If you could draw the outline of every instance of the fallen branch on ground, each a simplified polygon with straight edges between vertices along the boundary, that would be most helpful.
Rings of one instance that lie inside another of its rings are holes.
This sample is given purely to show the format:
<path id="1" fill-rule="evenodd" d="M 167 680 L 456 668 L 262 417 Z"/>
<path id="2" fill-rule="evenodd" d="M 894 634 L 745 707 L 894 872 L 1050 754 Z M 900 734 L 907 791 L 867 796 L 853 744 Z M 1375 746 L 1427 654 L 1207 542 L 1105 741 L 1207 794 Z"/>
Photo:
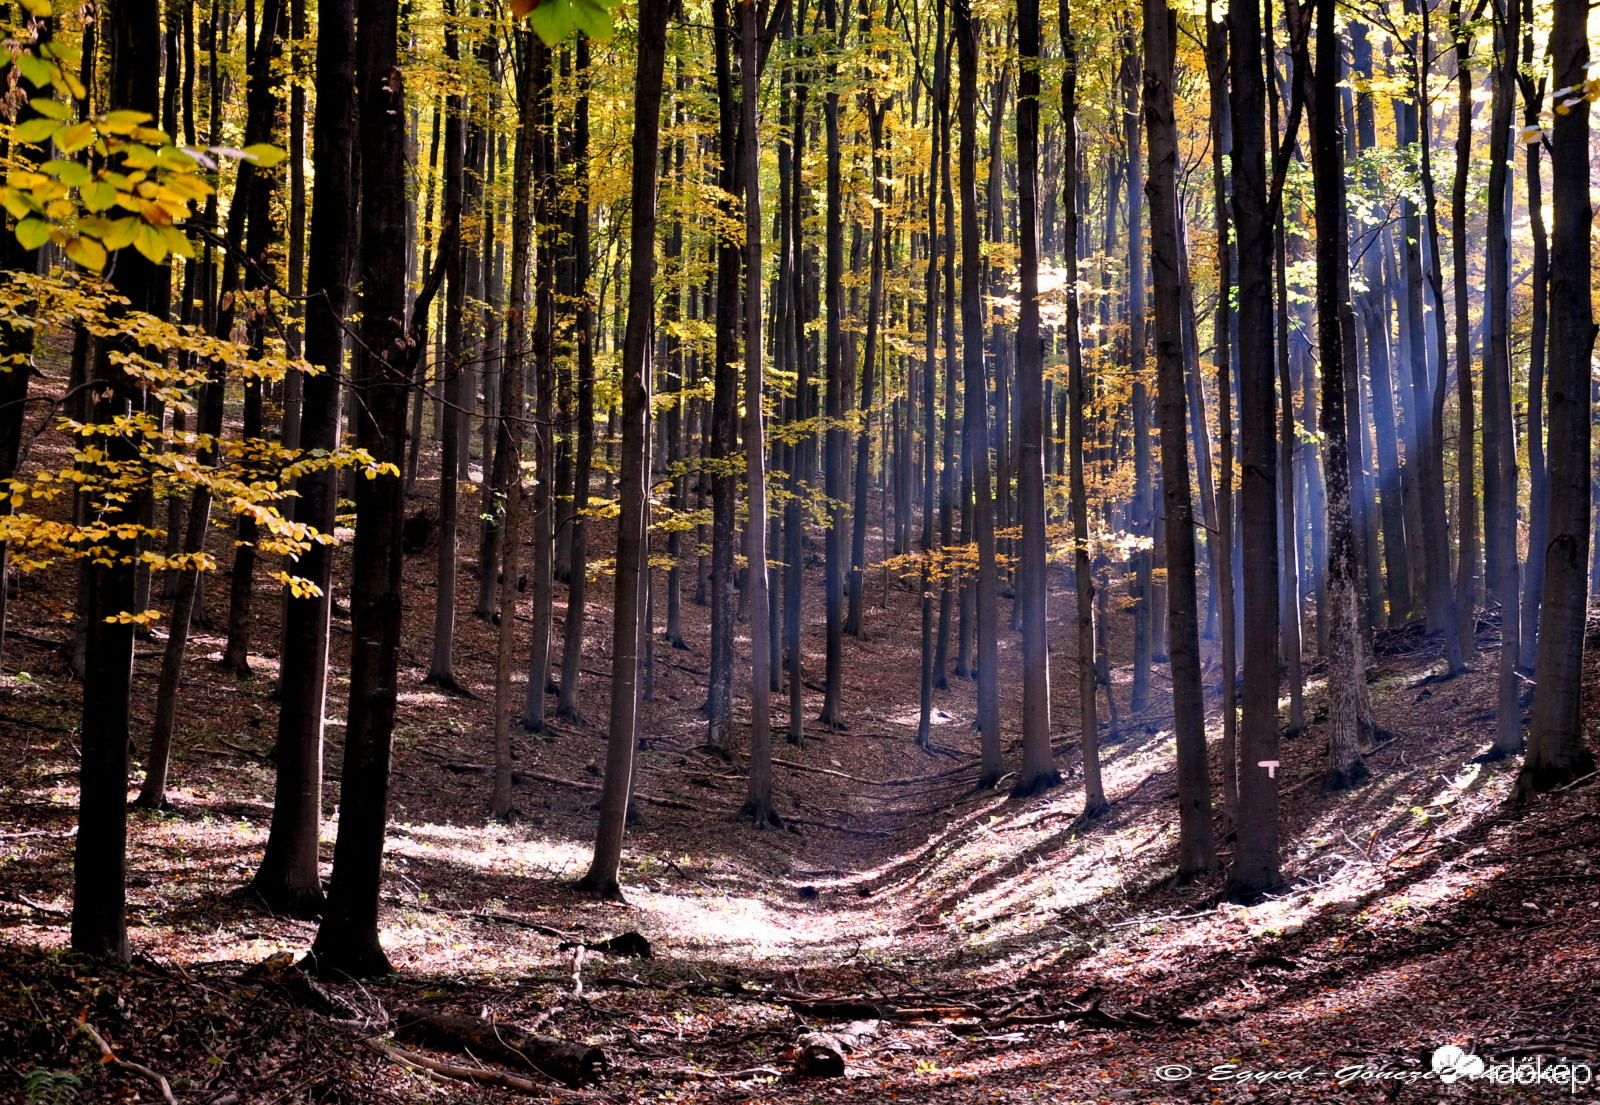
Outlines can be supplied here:
<path id="1" fill-rule="evenodd" d="M 393 1011 L 398 1033 L 429 1047 L 452 1051 L 486 1055 L 504 1062 L 522 1065 L 534 1072 L 572 1087 L 595 1081 L 607 1065 L 606 1055 L 598 1048 L 557 1038 L 527 1033 L 507 1022 L 490 1021 L 462 1014 L 435 1012 L 417 1007 L 399 1007 Z"/>
<path id="2" fill-rule="evenodd" d="M 158 1089 L 167 1105 L 178 1105 L 167 1079 L 146 1066 L 120 1058 L 101 1034 L 86 1021 L 81 1021 L 77 1024 L 81 1030 L 92 1038 L 102 1052 L 102 1061 L 137 1074 L 149 1081 Z"/>
<path id="3" fill-rule="evenodd" d="M 65 918 L 71 916 L 70 910 L 45 905 L 20 894 L 0 894 L 0 898 L 46 914 Z"/>
<path id="4" fill-rule="evenodd" d="M 458 1080 L 498 1086 L 528 1093 L 547 1095 L 553 1093 L 549 1083 L 537 1083 L 509 1072 L 487 1067 L 470 1068 L 435 1060 L 415 1052 L 393 1047 L 368 1037 L 361 1042 L 370 1049 L 405 1067 L 429 1074 L 439 1075 Z"/>

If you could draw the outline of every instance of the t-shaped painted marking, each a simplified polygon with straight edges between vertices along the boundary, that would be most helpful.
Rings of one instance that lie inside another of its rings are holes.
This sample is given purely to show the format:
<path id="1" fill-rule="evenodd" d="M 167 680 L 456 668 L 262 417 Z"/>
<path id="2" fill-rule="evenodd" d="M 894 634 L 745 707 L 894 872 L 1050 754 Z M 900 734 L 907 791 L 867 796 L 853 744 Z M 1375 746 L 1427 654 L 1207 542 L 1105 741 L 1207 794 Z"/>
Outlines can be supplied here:
<path id="1" fill-rule="evenodd" d="M 1275 771 L 1280 765 L 1280 761 L 1274 760 L 1258 761 L 1258 766 L 1268 769 L 1269 778 L 1275 779 Z"/>

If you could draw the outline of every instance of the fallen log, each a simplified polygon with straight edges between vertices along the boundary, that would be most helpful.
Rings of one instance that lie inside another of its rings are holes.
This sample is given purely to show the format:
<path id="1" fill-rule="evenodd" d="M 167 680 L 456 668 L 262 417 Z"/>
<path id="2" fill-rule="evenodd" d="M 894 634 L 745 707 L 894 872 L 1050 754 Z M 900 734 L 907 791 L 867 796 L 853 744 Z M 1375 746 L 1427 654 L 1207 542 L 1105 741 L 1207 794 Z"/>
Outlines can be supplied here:
<path id="1" fill-rule="evenodd" d="M 511 1024 L 454 1013 L 435 1012 L 417 1007 L 398 1007 L 393 1011 L 397 1035 L 426 1047 L 493 1058 L 510 1065 L 530 1070 L 571 1087 L 596 1082 L 608 1064 L 605 1054 L 598 1048 L 553 1037 L 527 1033 Z"/>

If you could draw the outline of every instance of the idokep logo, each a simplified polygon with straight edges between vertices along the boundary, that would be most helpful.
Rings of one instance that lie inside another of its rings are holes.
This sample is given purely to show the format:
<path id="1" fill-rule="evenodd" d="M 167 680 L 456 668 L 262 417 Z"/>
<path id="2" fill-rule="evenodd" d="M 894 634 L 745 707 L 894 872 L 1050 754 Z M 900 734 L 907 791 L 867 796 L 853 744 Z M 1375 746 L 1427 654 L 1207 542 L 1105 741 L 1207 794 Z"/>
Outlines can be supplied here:
<path id="1" fill-rule="evenodd" d="M 1476 1055 L 1467 1053 L 1457 1045 L 1446 1045 L 1436 1049 L 1431 1058 L 1432 1069 L 1443 1083 L 1453 1083 L 1461 1078 L 1474 1078 L 1483 1074 L 1486 1066 L 1482 1058 Z"/>
<path id="2" fill-rule="evenodd" d="M 1587 1063 L 1575 1063 L 1562 1059 L 1547 1061 L 1545 1056 L 1514 1058 L 1505 1062 L 1489 1064 L 1481 1057 L 1467 1052 L 1457 1045 L 1445 1045 L 1435 1050 L 1431 1058 L 1432 1073 L 1440 1082 L 1448 1084 L 1461 1080 L 1489 1083 L 1496 1086 L 1543 1087 L 1575 1094 L 1586 1090 L 1593 1081 L 1593 1070 Z"/>

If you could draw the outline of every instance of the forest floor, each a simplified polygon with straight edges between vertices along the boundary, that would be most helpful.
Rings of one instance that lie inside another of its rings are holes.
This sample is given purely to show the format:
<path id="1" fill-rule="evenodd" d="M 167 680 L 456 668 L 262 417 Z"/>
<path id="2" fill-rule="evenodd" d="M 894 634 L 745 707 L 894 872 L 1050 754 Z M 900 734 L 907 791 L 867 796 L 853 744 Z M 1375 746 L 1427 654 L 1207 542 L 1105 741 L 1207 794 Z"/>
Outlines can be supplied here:
<path id="1" fill-rule="evenodd" d="M 396 976 L 311 990 L 283 963 L 310 947 L 314 925 L 264 913 L 241 893 L 261 855 L 271 809 L 277 602 L 258 601 L 252 679 L 238 681 L 209 667 L 224 643 L 216 628 L 194 635 L 166 813 L 131 813 L 129 919 L 135 962 L 123 969 L 68 953 L 79 692 L 63 657 L 70 578 L 31 578 L 14 609 L 0 700 L 0 1100 L 161 1101 L 150 1079 L 101 1059 L 90 1025 L 123 1057 L 164 1076 L 186 1105 L 539 1100 L 1221 1102 L 1312 1096 L 1327 1101 L 1523 1100 L 1600 1094 L 1595 1084 L 1564 1085 L 1558 1057 L 1600 1062 L 1600 786 L 1594 779 L 1518 807 L 1508 803 L 1516 763 L 1473 763 L 1493 733 L 1495 626 L 1485 621 L 1473 674 L 1427 684 L 1437 651 L 1414 627 L 1380 633 L 1371 687 L 1375 718 L 1390 736 L 1366 757 L 1372 780 L 1331 796 L 1320 787 L 1325 699 L 1315 664 L 1308 679 L 1309 730 L 1282 748 L 1283 891 L 1247 907 L 1227 901 L 1225 876 L 1175 887 L 1176 805 L 1161 673 L 1152 705 L 1103 750 L 1110 813 L 1082 822 L 1070 592 L 1064 575 L 1051 581 L 1057 745 L 1065 785 L 1025 801 L 977 791 L 972 682 L 958 678 L 937 695 L 936 753 L 915 747 L 918 605 L 912 592 L 871 582 L 867 641 L 845 641 L 845 729 L 777 746 L 777 803 L 790 831 L 761 831 L 736 820 L 745 769 L 701 752 L 708 623 L 685 570 L 684 651 L 656 639 L 637 794 L 622 870 L 627 905 L 600 903 L 572 891 L 592 845 L 610 648 L 608 584 L 591 588 L 581 724 L 557 720 L 543 734 L 516 733 L 519 818 L 507 826 L 487 820 L 493 628 L 471 616 L 471 575 L 463 581 L 456 671 L 479 699 L 443 696 L 425 686 L 436 549 L 407 557 L 408 606 L 381 933 Z M 380 1041 L 482 1075 L 480 1059 L 386 1040 L 400 1005 L 478 1015 L 603 1048 L 609 1067 L 598 1087 L 573 1091 L 536 1076 L 533 1093 L 431 1073 L 363 1043 Z M 805 650 L 808 724 L 820 705 L 823 642 L 817 564 L 808 560 Z M 330 686 L 324 861 L 332 861 L 345 690 L 341 672 Z M 797 1079 L 799 1036 L 826 1031 L 846 1057 L 842 1077 Z M 134 744 L 144 747 L 161 644 L 138 644 Z M 1435 1050 L 1454 1043 L 1489 1060 L 1483 1075 L 1447 1083 L 1435 1074 Z M 1004 731 L 1016 734 L 1020 641 L 1002 630 Z M 648 938 L 648 960 L 561 947 L 631 931 Z M 226 581 L 206 590 L 213 626 L 226 621 Z M 335 617 L 333 655 L 343 654 L 350 623 Z M 1126 666 L 1113 679 L 1126 703 Z"/>

